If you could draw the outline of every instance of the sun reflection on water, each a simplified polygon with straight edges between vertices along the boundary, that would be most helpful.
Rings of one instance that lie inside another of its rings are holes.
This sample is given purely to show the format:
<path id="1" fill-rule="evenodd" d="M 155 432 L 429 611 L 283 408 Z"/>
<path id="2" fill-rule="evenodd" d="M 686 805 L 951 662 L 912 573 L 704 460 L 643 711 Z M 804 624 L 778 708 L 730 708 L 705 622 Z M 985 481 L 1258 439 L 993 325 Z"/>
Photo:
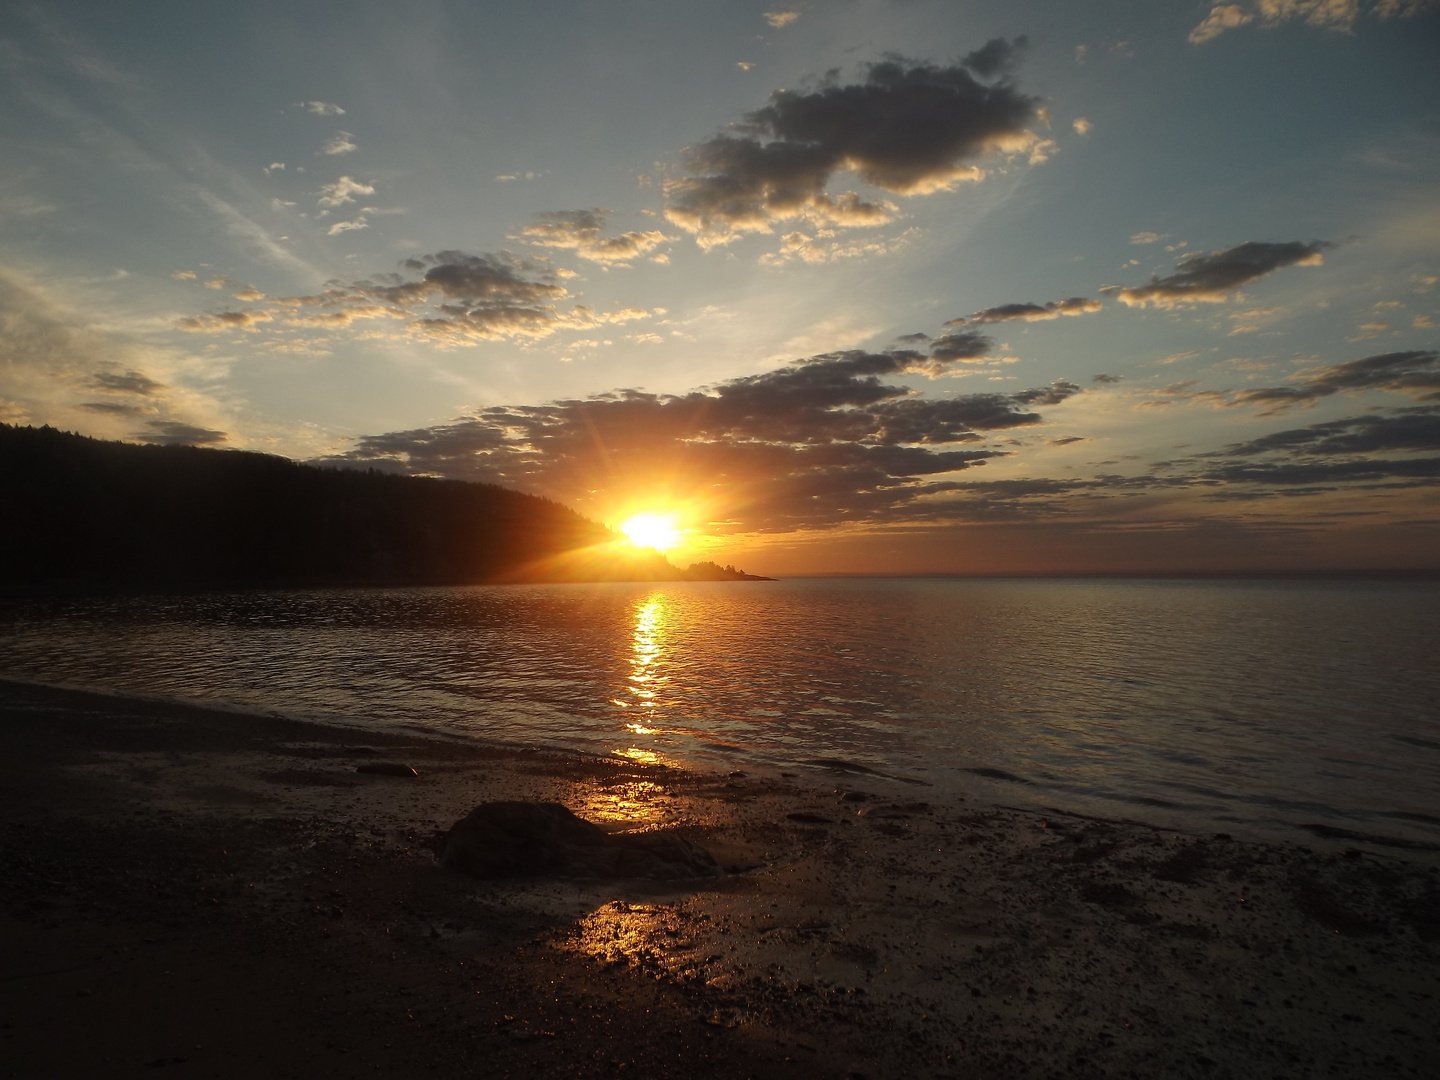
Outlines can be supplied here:
<path id="1" fill-rule="evenodd" d="M 659 673 L 661 660 L 665 651 L 666 621 L 667 612 L 664 596 L 653 595 L 640 605 L 637 610 L 630 664 L 632 668 L 627 689 L 634 699 L 632 703 L 644 708 L 654 708 L 657 704 L 657 691 L 668 678 Z"/>
<path id="2" fill-rule="evenodd" d="M 661 673 L 668 651 L 666 640 L 671 615 L 665 594 L 655 592 L 636 605 L 629 663 L 630 672 L 620 693 L 610 699 L 611 704 L 625 709 L 636 708 L 648 711 L 634 721 L 622 722 L 622 730 L 632 736 L 650 737 L 665 735 L 664 729 L 654 723 L 659 710 L 665 703 L 662 694 L 670 675 Z M 669 764 L 660 752 L 641 746 L 615 748 L 615 754 L 643 764 Z"/>

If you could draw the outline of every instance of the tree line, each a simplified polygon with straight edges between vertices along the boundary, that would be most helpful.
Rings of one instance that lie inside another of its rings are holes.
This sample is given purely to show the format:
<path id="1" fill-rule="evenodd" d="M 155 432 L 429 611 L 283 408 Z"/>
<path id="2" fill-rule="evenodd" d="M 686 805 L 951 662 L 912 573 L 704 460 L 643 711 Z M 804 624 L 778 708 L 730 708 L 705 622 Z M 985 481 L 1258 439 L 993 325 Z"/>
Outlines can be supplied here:
<path id="1" fill-rule="evenodd" d="M 610 530 L 556 502 L 493 485 L 357 470 L 316 467 L 261 453 L 180 446 L 139 445 L 99 440 L 57 430 L 0 424 L 0 583 L 11 590 L 98 586 L 123 588 L 458 584 L 532 580 L 691 580 L 656 551 L 633 548 Z M 739 580 L 751 576 L 710 563 L 694 566 L 698 580 Z"/>

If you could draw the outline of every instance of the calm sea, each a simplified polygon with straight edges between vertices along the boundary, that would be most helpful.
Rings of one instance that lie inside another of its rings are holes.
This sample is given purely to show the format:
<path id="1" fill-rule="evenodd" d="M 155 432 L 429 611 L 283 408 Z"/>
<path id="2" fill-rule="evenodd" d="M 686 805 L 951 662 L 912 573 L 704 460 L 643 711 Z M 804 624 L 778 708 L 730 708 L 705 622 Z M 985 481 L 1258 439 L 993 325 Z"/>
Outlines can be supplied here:
<path id="1" fill-rule="evenodd" d="M 1411 581 L 925 580 L 867 579 L 749 583 L 338 590 L 102 599 L 29 599 L 0 601 L 0 675 L 355 724 L 408 725 L 452 734 L 763 773 L 833 758 L 980 798 L 1226 831 L 1287 833 L 1313 823 L 1431 843 L 1440 841 L 1440 583 Z"/>

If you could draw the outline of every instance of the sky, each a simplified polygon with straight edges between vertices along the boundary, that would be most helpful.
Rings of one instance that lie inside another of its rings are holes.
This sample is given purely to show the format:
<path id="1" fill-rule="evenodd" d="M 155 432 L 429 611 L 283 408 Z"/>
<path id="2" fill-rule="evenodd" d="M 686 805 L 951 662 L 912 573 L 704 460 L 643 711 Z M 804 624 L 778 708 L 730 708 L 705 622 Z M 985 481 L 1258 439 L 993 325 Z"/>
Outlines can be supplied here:
<path id="1" fill-rule="evenodd" d="M 814 0 L 789 6 L 746 2 L 314 3 L 44 2 L 0 10 L 0 420 L 132 441 L 258 450 L 313 462 L 498 483 L 555 498 L 612 527 L 647 514 L 673 529 L 672 561 L 711 559 L 763 573 L 1233 572 L 1440 567 L 1440 6 L 1435 0 L 1247 0 L 1231 4 L 1118 0 Z"/>

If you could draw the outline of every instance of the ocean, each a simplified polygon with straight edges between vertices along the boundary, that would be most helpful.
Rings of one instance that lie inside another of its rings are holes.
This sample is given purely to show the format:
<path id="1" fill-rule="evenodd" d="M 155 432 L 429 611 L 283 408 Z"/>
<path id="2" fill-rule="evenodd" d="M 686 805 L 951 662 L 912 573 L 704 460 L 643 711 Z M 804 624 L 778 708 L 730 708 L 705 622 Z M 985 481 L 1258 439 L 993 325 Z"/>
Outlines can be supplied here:
<path id="1" fill-rule="evenodd" d="M 1161 826 L 1302 839 L 1328 829 L 1429 845 L 1440 839 L 1440 582 L 1387 580 L 797 579 L 778 582 L 524 586 L 245 592 L 180 596 L 11 598 L 0 602 L 0 676 L 367 727 L 375 724 L 758 775 L 848 764 L 839 784 L 864 787 L 864 768 L 970 799 L 1148 821 Z"/>

